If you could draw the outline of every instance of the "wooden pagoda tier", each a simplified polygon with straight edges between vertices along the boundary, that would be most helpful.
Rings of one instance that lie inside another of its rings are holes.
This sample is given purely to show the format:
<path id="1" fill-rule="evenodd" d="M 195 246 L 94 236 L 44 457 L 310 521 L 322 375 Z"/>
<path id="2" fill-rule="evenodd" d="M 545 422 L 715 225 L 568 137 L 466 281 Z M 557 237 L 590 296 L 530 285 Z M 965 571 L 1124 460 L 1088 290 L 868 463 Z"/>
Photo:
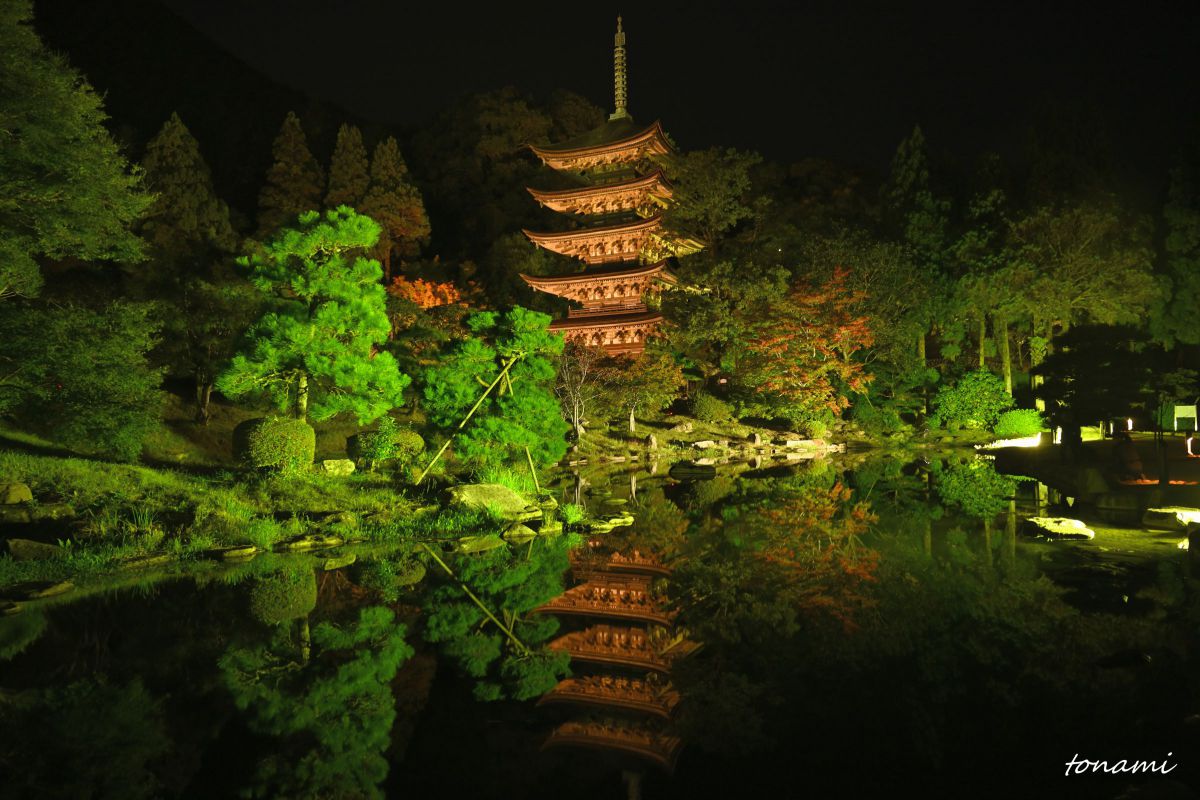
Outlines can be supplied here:
<path id="1" fill-rule="evenodd" d="M 551 649 L 567 652 L 574 661 L 641 671 L 667 673 L 675 660 L 695 652 L 700 646 L 680 636 L 674 638 L 664 633 L 657 634 L 640 627 L 598 624 L 579 631 L 573 631 L 557 638 L 547 646 Z"/>
<path id="2" fill-rule="evenodd" d="M 557 191 L 544 191 L 531 188 L 526 189 L 541 206 L 558 212 L 585 215 L 634 213 L 642 217 L 649 217 L 665 206 L 672 196 L 672 190 L 661 169 L 644 176 L 617 183 L 601 184 Z"/>
<path id="3" fill-rule="evenodd" d="M 558 171 L 591 173 L 623 168 L 632 168 L 656 156 L 665 155 L 675 150 L 660 122 L 656 121 L 647 127 L 640 130 L 629 116 L 609 122 L 574 139 L 553 145 L 539 146 L 530 145 L 530 149 L 544 164 Z"/>
<path id="4" fill-rule="evenodd" d="M 639 311 L 635 306 L 628 314 L 595 315 L 573 314 L 569 313 L 568 317 L 551 323 L 548 329 L 562 334 L 567 341 L 602 348 L 612 355 L 628 354 L 635 355 L 643 351 L 647 340 L 664 320 L 661 314 L 644 310 Z"/>
<path id="5" fill-rule="evenodd" d="M 567 703 L 594 707 L 615 708 L 670 720 L 680 701 L 680 694 L 669 684 L 664 684 L 652 674 L 646 678 L 629 678 L 621 676 L 603 675 L 574 676 L 563 680 L 552 690 L 539 700 L 538 705 Z"/>
<path id="6" fill-rule="evenodd" d="M 664 625 L 669 625 L 675 614 L 659 607 L 650 589 L 650 579 L 640 575 L 604 575 L 574 587 L 534 610 L 535 613 L 548 613 L 627 620 Z"/>
<path id="7" fill-rule="evenodd" d="M 673 570 L 653 554 L 645 554 L 635 549 L 627 555 L 619 552 L 613 552 L 606 555 L 595 553 L 573 550 L 570 555 L 570 562 L 573 574 L 578 578 L 586 579 L 599 574 L 636 574 L 654 577 L 668 577 Z"/>
<path id="8" fill-rule="evenodd" d="M 543 248 L 563 255 L 580 259 L 590 265 L 618 263 L 639 260 L 650 244 L 653 236 L 661 230 L 661 216 L 656 215 L 649 218 L 596 227 L 583 227 L 568 231 L 552 233 L 540 233 L 524 230 L 525 235 L 535 244 Z"/>
<path id="9" fill-rule="evenodd" d="M 669 772 L 673 770 L 682 746 L 682 740 L 658 726 L 644 722 L 612 718 L 592 720 L 570 721 L 562 724 L 554 731 L 543 745 L 543 749 L 561 746 L 572 746 L 611 751 L 632 755 L 656 764 Z"/>
<path id="10" fill-rule="evenodd" d="M 585 272 L 551 277 L 533 276 L 521 274 L 521 278 L 534 289 L 580 303 L 584 308 L 576 313 L 588 312 L 625 311 L 631 308 L 645 309 L 641 299 L 644 294 L 663 284 L 673 285 L 676 281 L 675 275 L 669 272 L 665 260 L 653 264 L 637 265 L 622 269 Z"/>

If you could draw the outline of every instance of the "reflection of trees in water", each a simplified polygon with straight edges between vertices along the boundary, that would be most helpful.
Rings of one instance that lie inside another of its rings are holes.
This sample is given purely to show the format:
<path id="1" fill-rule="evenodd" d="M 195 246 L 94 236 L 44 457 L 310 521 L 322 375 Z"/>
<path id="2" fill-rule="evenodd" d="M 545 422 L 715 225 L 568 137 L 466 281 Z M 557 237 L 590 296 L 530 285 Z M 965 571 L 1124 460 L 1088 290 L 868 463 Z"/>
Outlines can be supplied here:
<path id="1" fill-rule="evenodd" d="M 250 792 L 253 796 L 309 798 L 332 797 L 382 797 L 379 785 L 389 772 L 385 755 L 396 710 L 390 684 L 398 669 L 414 652 L 404 641 L 406 629 L 386 607 L 361 608 L 357 620 L 339 626 L 325 621 L 311 631 L 312 658 L 305 663 L 297 659 L 297 643 L 289 626 L 276 626 L 268 644 L 231 647 L 219 661 L 225 683 L 253 732 L 275 737 L 259 762 Z"/>
<path id="2" fill-rule="evenodd" d="M 458 580 L 447 579 L 444 573 L 432 573 L 423 604 L 425 614 L 424 639 L 439 644 L 442 654 L 451 657 L 463 672 L 476 679 L 475 696 L 482 700 L 496 700 L 506 696 L 519 700 L 534 698 L 550 690 L 568 670 L 569 655 L 545 649 L 545 645 L 558 629 L 557 619 L 547 616 L 535 616 L 528 613 L 562 593 L 570 548 L 579 545 L 579 537 L 572 535 L 539 536 L 522 546 L 500 548 L 484 553 L 459 556 L 445 561 Z M 464 583 L 493 615 L 507 625 L 524 649 L 502 632 L 459 585 Z"/>
<path id="3" fill-rule="evenodd" d="M 6 697 L 0 704 L 0 771 L 3 796 L 15 798 L 52 797 L 75 798 L 90 797 L 120 800 L 161 797 L 163 787 L 151 766 L 171 749 L 159 700 L 152 696 L 138 678 L 125 683 L 109 681 L 101 677 L 43 690 L 31 690 Z"/>
<path id="4" fill-rule="evenodd" d="M 976 781 L 993 758 L 1010 758 L 1070 742 L 1127 745 L 1135 719 L 1180 714 L 1179 697 L 1168 688 L 1187 684 L 1183 641 L 1168 621 L 1082 614 L 1063 601 L 1063 590 L 1030 569 L 996 569 L 987 554 L 967 545 L 966 533 L 950 531 L 936 552 L 928 546 L 932 523 L 945 515 L 942 502 L 986 520 L 1007 511 L 1006 547 L 1016 528 L 1011 479 L 984 464 L 949 464 L 927 483 L 925 469 L 868 466 L 851 476 L 855 495 L 816 476 L 737 489 L 719 521 L 709 520 L 691 530 L 685 557 L 677 561 L 671 589 L 683 619 L 706 650 L 676 666 L 674 680 L 687 699 L 679 720 L 688 740 L 715 753 L 732 755 L 754 749 L 774 755 L 758 763 L 783 775 L 795 766 L 796 753 L 825 775 L 854 775 L 862 753 L 845 742 L 872 742 L 872 773 L 937 776 L 924 771 L 941 767 Z M 1157 674 L 1097 668 L 1106 655 L 1127 649 L 1167 651 Z M 865 498 L 882 520 L 872 526 L 869 553 L 858 539 L 870 520 L 866 508 L 855 509 Z"/>

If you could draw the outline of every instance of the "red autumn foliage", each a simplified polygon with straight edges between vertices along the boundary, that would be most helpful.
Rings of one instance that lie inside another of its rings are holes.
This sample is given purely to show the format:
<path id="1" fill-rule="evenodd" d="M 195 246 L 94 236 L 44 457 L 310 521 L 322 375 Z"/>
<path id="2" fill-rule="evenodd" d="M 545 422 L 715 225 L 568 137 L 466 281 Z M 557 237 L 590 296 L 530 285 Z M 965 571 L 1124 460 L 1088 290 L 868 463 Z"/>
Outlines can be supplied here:
<path id="1" fill-rule="evenodd" d="M 389 294 L 400 299 L 409 301 L 424 309 L 463 302 L 463 295 L 452 282 L 438 282 L 419 279 L 409 280 L 402 276 L 397 276 L 387 288 Z"/>
<path id="2" fill-rule="evenodd" d="M 863 363 L 853 358 L 856 353 L 873 345 L 874 339 L 867 316 L 861 311 L 867 299 L 865 292 L 852 290 L 847 285 L 849 270 L 840 266 L 821 287 L 797 281 L 786 298 L 772 304 L 747 343 L 747 379 L 759 393 L 777 398 L 781 406 L 810 411 L 825 409 L 837 414 L 849 406 L 848 391 L 864 392 L 871 378 Z"/>

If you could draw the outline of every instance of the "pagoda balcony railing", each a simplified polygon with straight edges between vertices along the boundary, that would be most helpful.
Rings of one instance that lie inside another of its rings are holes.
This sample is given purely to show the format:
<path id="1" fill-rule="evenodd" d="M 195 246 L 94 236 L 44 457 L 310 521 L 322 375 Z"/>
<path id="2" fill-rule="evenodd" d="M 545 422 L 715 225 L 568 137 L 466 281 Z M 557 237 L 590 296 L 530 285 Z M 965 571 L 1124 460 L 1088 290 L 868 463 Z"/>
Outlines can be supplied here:
<path id="1" fill-rule="evenodd" d="M 591 721 L 571 721 L 563 723 L 555 730 L 544 744 L 544 748 L 565 745 L 621 751 L 644 758 L 657 764 L 669 772 L 673 769 L 683 741 L 678 737 L 661 730 L 657 730 L 646 725 L 615 719 L 604 719 Z"/>
<path id="2" fill-rule="evenodd" d="M 568 318 L 618 314 L 633 312 L 640 312 L 648 310 L 647 306 L 637 298 L 631 298 L 618 301 L 597 301 L 597 304 L 587 304 L 582 308 L 572 308 L 568 310 Z"/>

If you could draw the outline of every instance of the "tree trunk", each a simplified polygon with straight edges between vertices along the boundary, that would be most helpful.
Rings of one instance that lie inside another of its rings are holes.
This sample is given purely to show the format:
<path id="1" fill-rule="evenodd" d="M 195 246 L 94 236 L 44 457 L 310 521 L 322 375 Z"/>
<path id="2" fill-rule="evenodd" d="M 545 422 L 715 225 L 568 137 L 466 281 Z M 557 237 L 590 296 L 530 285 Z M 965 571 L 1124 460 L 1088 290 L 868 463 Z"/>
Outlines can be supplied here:
<path id="1" fill-rule="evenodd" d="M 917 353 L 921 368 L 924 370 L 927 364 L 926 349 L 926 335 L 923 330 L 918 336 L 917 343 Z M 928 388 L 923 377 L 921 390 L 922 398 L 922 413 L 927 415 L 929 410 L 928 405 Z"/>
<path id="2" fill-rule="evenodd" d="M 1006 392 L 1011 397 L 1013 393 L 1013 385 L 1012 364 L 1007 321 L 1001 318 L 993 317 L 993 336 L 997 342 Z"/>
<path id="3" fill-rule="evenodd" d="M 1016 506 L 1016 501 L 1015 497 L 1009 500 L 1006 519 L 1005 542 L 1005 546 L 1009 567 L 1015 566 L 1016 554 L 1017 521 Z"/>
<path id="4" fill-rule="evenodd" d="M 308 377 L 306 373 L 300 373 L 297 379 L 296 414 L 297 418 L 303 420 L 307 418 L 308 396 L 309 392 L 308 381 Z"/>
<path id="5" fill-rule="evenodd" d="M 391 247 L 389 247 L 384 250 L 383 257 L 384 279 L 385 286 L 391 284 Z"/>
<path id="6" fill-rule="evenodd" d="M 985 351 L 987 328 L 987 319 L 986 314 L 980 316 L 978 332 L 978 366 L 980 370 L 986 369 L 986 356 Z"/>
<path id="7" fill-rule="evenodd" d="M 1035 343 L 1030 347 L 1030 359 L 1031 373 L 1041 364 L 1049 345 L 1049 334 L 1052 329 L 1052 322 L 1047 328 L 1046 344 L 1040 346 Z M 1042 383 L 1041 376 L 1031 375 L 1030 380 L 1031 389 L 1036 390 Z M 1036 397 L 1035 406 L 1039 412 L 1045 412 L 1046 404 L 1044 399 Z M 1037 338 L 1037 320 L 1033 321 L 1033 336 Z"/>
<path id="8" fill-rule="evenodd" d="M 993 566 L 993 557 L 991 541 L 992 537 L 991 534 L 992 520 L 990 516 L 985 516 L 983 520 L 985 557 L 989 568 Z"/>
<path id="9" fill-rule="evenodd" d="M 311 657 L 311 635 L 309 619 L 306 615 L 300 622 L 299 629 L 299 637 L 301 660 L 302 664 L 307 665 Z"/>
<path id="10" fill-rule="evenodd" d="M 628 420 L 629 424 L 629 432 L 632 434 L 636 434 L 636 427 L 635 410 L 632 406 L 629 411 L 629 416 Z"/>
<path id="11" fill-rule="evenodd" d="M 211 379 L 202 378 L 198 376 L 197 379 L 196 392 L 197 414 L 196 421 L 201 424 L 207 426 L 211 418 L 210 407 L 211 395 L 214 387 Z"/>

